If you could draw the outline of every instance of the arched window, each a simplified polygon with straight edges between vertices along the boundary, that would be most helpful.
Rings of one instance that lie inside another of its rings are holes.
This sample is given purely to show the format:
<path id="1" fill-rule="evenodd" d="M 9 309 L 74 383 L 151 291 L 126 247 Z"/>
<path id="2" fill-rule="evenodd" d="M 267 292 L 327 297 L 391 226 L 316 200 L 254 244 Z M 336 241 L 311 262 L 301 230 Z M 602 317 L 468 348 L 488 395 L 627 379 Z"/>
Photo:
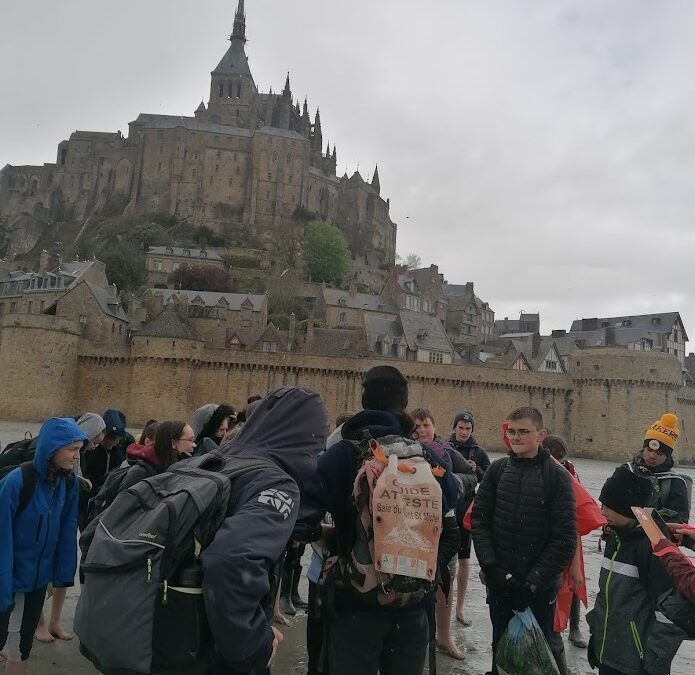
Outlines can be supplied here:
<path id="1" fill-rule="evenodd" d="M 221 83 L 219 85 L 219 98 L 223 98 L 224 96 L 224 85 L 225 84 Z"/>
<path id="2" fill-rule="evenodd" d="M 232 82 L 228 83 L 228 97 L 231 98 L 232 98 Z"/>
<path id="3" fill-rule="evenodd" d="M 237 83 L 236 93 L 236 97 L 238 100 L 241 96 L 241 83 Z"/>

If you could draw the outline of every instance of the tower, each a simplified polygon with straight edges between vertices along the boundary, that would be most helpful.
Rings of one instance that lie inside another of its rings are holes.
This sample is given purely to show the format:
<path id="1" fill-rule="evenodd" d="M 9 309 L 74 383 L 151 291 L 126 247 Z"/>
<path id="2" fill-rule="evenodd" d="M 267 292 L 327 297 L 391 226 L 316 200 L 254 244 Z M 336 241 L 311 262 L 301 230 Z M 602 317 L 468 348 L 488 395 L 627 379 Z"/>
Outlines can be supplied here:
<path id="1" fill-rule="evenodd" d="M 257 89 L 251 73 L 245 51 L 246 35 L 246 26 L 244 0 L 239 0 L 230 37 L 230 47 L 211 74 L 210 96 L 207 117 L 209 121 L 240 127 L 253 128 L 253 117 L 252 112 L 256 103 Z"/>

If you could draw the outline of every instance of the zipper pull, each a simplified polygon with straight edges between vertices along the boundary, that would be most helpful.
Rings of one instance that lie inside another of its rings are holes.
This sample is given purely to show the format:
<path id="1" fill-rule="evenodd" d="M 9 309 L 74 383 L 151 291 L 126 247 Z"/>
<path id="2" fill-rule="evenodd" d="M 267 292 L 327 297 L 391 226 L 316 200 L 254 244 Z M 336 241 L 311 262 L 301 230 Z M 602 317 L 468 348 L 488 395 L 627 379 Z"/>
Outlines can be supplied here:
<path id="1" fill-rule="evenodd" d="M 168 591 L 168 584 L 167 580 L 164 580 L 163 585 L 164 586 L 162 602 L 163 605 L 167 605 L 168 603 L 167 595 Z"/>
<path id="2" fill-rule="evenodd" d="M 148 556 L 147 561 L 147 583 L 151 583 L 152 573 L 152 560 Z"/>

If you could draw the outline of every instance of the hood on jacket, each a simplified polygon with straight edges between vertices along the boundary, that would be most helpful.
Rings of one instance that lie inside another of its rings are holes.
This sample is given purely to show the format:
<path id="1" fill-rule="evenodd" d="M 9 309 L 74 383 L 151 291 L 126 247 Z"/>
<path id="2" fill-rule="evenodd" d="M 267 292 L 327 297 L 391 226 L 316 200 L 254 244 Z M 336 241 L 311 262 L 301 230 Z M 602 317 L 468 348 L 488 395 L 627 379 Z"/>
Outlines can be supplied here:
<path id="1" fill-rule="evenodd" d="M 51 418 L 42 425 L 39 434 L 33 464 L 38 474 L 47 480 L 49 469 L 50 461 L 59 449 L 78 441 L 83 443 L 89 440 L 85 434 L 80 428 L 75 420 L 71 418 Z"/>
<path id="2" fill-rule="evenodd" d="M 342 438 L 355 441 L 363 440 L 364 430 L 368 430 L 372 438 L 379 438 L 391 435 L 404 435 L 404 431 L 399 416 L 393 412 L 377 410 L 363 410 L 347 420 L 342 427 Z"/>
<path id="3" fill-rule="evenodd" d="M 105 426 L 107 435 L 125 436 L 126 418 L 122 412 L 114 409 L 108 409 L 104 412 L 103 419 Z"/>
<path id="4" fill-rule="evenodd" d="M 88 438 L 90 442 L 106 429 L 106 424 L 101 416 L 97 414 L 87 412 L 80 417 L 77 421 L 78 425 Z"/>
<path id="5" fill-rule="evenodd" d="M 666 459 L 656 470 L 649 467 L 645 463 L 642 450 L 634 455 L 633 462 L 643 473 L 647 472 L 650 474 L 654 474 L 665 473 L 671 471 L 675 463 L 671 455 L 666 455 Z"/>
<path id="6" fill-rule="evenodd" d="M 219 406 L 218 404 L 209 403 L 198 408 L 193 414 L 191 424 L 194 433 L 194 437 L 198 437 L 208 423 Z"/>
<path id="7" fill-rule="evenodd" d="M 219 428 L 225 419 L 231 417 L 235 412 L 233 407 L 225 404 L 218 405 L 212 414 L 196 436 L 196 443 L 200 443 L 205 438 L 211 439 L 218 445 L 222 439 L 216 435 Z"/>
<path id="8" fill-rule="evenodd" d="M 316 459 L 319 453 L 324 450 L 328 433 L 328 421 L 327 412 L 319 395 L 304 388 L 284 386 L 268 394 L 260 403 L 236 437 L 219 448 L 222 454 L 266 458 L 271 460 L 292 477 L 300 488 L 316 469 Z"/>
<path id="9" fill-rule="evenodd" d="M 138 460 L 144 461 L 158 469 L 160 468 L 160 460 L 155 450 L 154 443 L 149 443 L 143 444 L 133 443 L 128 446 L 126 450 L 126 455 L 129 462 L 134 462 Z"/>
<path id="10" fill-rule="evenodd" d="M 456 440 L 456 434 L 452 433 L 449 439 L 449 442 L 458 446 L 465 448 L 471 448 L 480 447 L 478 443 L 473 434 L 464 442 Z"/>

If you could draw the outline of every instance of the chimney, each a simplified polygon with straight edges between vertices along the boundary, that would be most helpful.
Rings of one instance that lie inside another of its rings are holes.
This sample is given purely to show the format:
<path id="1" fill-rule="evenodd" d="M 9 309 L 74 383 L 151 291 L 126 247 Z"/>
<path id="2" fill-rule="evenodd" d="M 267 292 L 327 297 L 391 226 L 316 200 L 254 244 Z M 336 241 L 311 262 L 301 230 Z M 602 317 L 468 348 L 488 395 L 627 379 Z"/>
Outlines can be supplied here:
<path id="1" fill-rule="evenodd" d="M 115 283 L 113 283 L 109 286 L 109 290 L 111 295 L 114 298 L 118 296 L 118 291 Z"/>
<path id="2" fill-rule="evenodd" d="M 551 331 L 551 336 L 554 338 L 561 338 L 566 337 L 567 330 L 563 329 L 555 329 Z"/>
<path id="3" fill-rule="evenodd" d="M 465 293 L 468 295 L 474 295 L 474 283 L 472 282 L 466 282 L 465 287 Z"/>
<path id="4" fill-rule="evenodd" d="M 355 283 L 351 283 L 349 287 L 349 294 L 352 298 L 353 297 L 356 295 L 357 291 L 356 285 Z"/>
<path id="5" fill-rule="evenodd" d="M 532 337 L 532 358 L 537 357 L 539 352 L 540 346 L 540 333 L 534 333 Z"/>
<path id="6" fill-rule="evenodd" d="M 305 352 L 310 353 L 313 347 L 314 335 L 314 320 L 312 316 L 307 322 L 306 338 L 305 345 Z"/>
<path id="7" fill-rule="evenodd" d="M 38 273 L 41 275 L 47 274 L 48 261 L 49 255 L 46 249 L 41 250 Z"/>
<path id="8" fill-rule="evenodd" d="M 288 347 L 288 351 L 292 351 L 294 345 L 296 330 L 296 316 L 294 312 L 291 312 L 289 319 L 289 332 Z"/>

